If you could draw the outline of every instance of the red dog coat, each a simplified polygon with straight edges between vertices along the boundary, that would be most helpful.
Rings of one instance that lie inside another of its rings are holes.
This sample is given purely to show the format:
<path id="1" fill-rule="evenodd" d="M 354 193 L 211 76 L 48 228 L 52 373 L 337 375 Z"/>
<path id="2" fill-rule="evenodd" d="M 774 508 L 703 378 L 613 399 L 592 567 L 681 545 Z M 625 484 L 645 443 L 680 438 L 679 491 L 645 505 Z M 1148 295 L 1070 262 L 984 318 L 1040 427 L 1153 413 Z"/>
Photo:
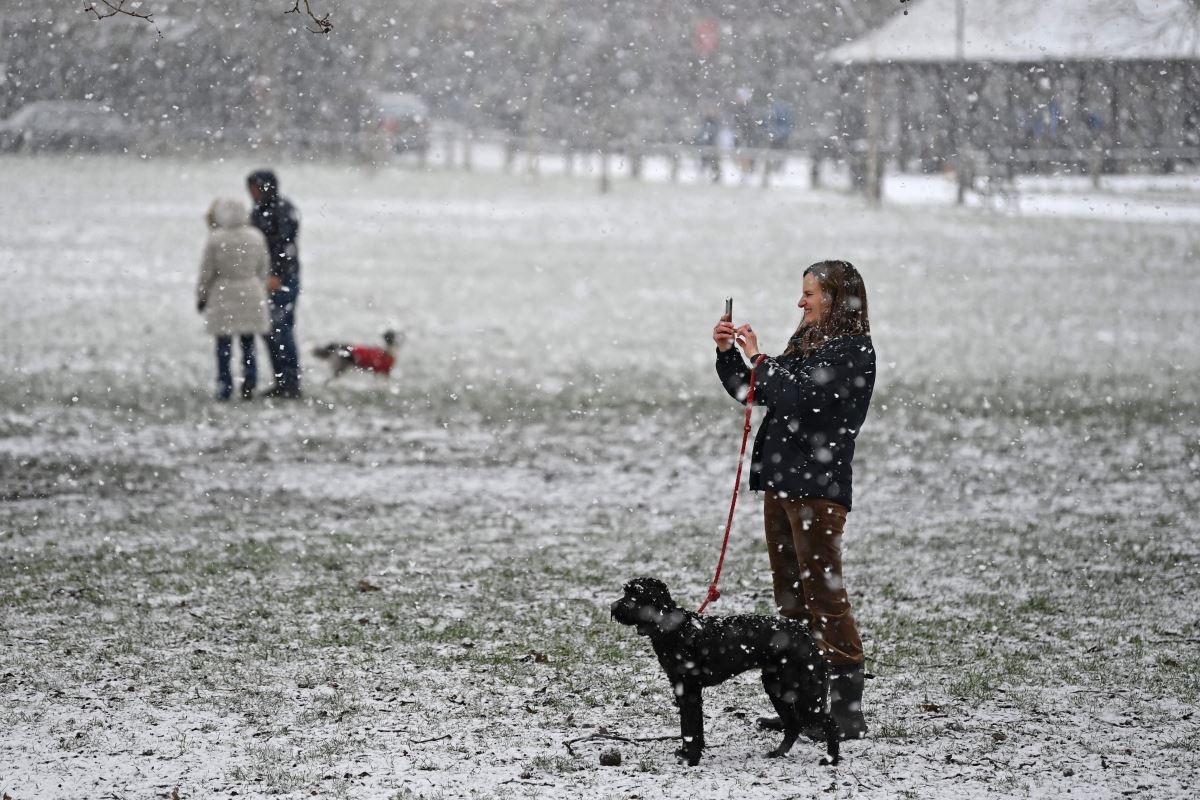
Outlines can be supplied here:
<path id="1" fill-rule="evenodd" d="M 383 348 L 358 345 L 349 348 L 353 362 L 356 367 L 385 375 L 389 374 L 395 362 L 395 358 Z"/>

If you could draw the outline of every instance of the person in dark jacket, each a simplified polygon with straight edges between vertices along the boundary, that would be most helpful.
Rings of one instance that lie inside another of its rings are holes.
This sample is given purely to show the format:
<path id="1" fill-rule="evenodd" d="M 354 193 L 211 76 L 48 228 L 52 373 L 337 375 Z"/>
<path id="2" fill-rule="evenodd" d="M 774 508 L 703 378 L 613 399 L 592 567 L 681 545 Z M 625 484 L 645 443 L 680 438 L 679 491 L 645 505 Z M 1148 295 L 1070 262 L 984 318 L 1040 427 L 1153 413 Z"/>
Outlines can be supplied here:
<path id="1" fill-rule="evenodd" d="M 867 732 L 862 706 L 864 652 L 842 576 L 841 541 L 845 519 L 852 506 L 852 464 L 856 438 L 867 415 L 875 381 L 876 359 L 870 335 L 865 285 L 857 270 L 847 261 L 822 261 L 805 269 L 800 307 L 804 316 L 781 356 L 769 357 L 759 353 L 757 338 L 749 324 L 735 328 L 731 320 L 723 316 L 712 331 L 717 347 L 716 369 L 725 389 L 744 404 L 753 375 L 753 402 L 768 409 L 755 440 L 749 477 L 750 489 L 764 492 L 764 519 L 776 604 L 782 616 L 807 621 L 824 657 L 830 664 L 831 711 L 843 738 L 862 738 Z M 754 366 L 752 371 L 734 346 L 736 342 Z M 774 719 L 759 720 L 764 727 L 773 727 Z"/>
<path id="2" fill-rule="evenodd" d="M 255 202 L 250 221 L 265 235 L 270 250 L 271 262 L 268 283 L 271 328 L 266 338 L 276 383 L 262 396 L 295 399 L 301 398 L 299 355 L 294 331 L 300 287 L 300 265 L 298 251 L 299 214 L 291 203 L 280 195 L 278 179 L 271 170 L 257 170 L 247 177 L 249 191 Z"/>

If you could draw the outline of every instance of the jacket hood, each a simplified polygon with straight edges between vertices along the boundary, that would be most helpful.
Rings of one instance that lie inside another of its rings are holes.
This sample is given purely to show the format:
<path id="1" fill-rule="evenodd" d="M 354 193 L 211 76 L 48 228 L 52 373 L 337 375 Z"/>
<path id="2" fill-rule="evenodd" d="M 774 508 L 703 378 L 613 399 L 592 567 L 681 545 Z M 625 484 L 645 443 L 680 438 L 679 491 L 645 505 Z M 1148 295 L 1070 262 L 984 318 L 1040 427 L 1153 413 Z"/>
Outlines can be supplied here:
<path id="1" fill-rule="evenodd" d="M 252 186 L 259 188 L 262 193 L 262 201 L 267 202 L 271 202 L 277 197 L 279 185 L 277 177 L 273 171 L 268 169 L 263 169 L 252 172 L 247 179 L 247 183 Z"/>
<path id="2" fill-rule="evenodd" d="M 212 204 L 208 213 L 208 221 L 211 228 L 235 228 L 249 224 L 249 216 L 247 208 L 240 200 L 229 198 L 217 198 Z"/>

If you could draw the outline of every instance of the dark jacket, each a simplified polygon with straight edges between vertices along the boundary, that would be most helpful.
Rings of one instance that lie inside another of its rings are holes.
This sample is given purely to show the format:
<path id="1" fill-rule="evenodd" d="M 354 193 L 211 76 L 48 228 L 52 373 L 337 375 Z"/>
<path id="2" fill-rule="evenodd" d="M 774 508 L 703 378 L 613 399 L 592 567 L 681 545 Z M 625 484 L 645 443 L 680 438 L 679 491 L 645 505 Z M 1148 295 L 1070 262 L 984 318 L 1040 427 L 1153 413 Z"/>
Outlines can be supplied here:
<path id="1" fill-rule="evenodd" d="M 763 358 L 755 370 L 754 404 L 766 406 L 768 411 L 758 430 L 753 450 L 749 481 L 751 490 L 785 492 L 791 497 L 828 499 L 850 509 L 852 504 L 852 463 L 856 437 L 866 416 L 875 381 L 876 367 L 875 353 L 869 336 L 846 336 L 829 341 L 806 360 L 799 355 Z M 716 369 L 725 389 L 740 402 L 744 402 L 749 385 L 750 370 L 736 347 L 717 354 Z"/>
<path id="2" fill-rule="evenodd" d="M 251 214 L 251 221 L 266 237 L 271 256 L 271 275 L 277 276 L 290 291 L 298 291 L 300 265 L 298 252 L 299 214 L 291 203 L 278 194 L 278 182 L 274 173 L 268 170 L 261 170 L 250 174 L 249 182 L 259 187 L 262 193 Z"/>

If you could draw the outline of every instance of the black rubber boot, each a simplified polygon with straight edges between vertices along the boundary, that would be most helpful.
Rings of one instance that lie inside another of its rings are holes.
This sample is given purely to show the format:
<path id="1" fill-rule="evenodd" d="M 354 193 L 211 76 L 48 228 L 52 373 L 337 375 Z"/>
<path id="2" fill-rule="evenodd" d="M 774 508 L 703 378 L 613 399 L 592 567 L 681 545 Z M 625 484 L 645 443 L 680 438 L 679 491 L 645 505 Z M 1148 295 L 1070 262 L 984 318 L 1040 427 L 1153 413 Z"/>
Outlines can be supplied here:
<path id="1" fill-rule="evenodd" d="M 865 738 L 868 730 L 862 710 L 862 700 L 865 675 L 863 665 L 859 664 L 832 665 L 830 671 L 830 712 L 838 728 L 840 738 L 844 740 Z"/>

